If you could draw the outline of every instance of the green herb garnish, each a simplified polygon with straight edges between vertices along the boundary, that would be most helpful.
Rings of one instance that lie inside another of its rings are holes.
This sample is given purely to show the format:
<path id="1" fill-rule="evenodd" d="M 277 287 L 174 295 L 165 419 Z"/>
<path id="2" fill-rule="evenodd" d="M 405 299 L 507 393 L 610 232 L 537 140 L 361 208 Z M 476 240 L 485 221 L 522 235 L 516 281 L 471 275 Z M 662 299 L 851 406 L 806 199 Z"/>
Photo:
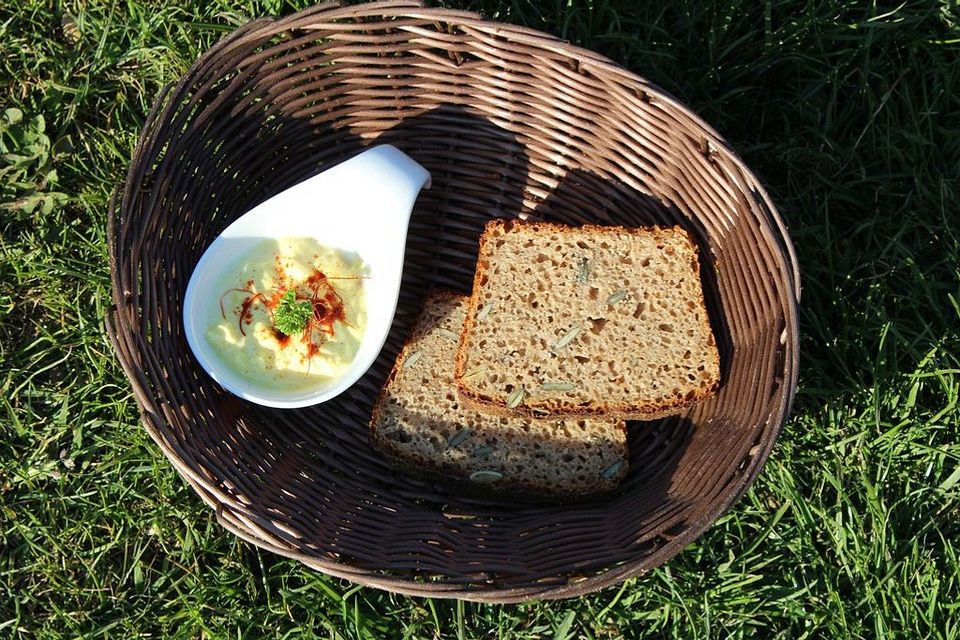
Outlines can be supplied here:
<path id="1" fill-rule="evenodd" d="M 297 301 L 295 290 L 289 289 L 281 299 L 274 312 L 274 325 L 276 329 L 285 335 L 292 336 L 304 330 L 313 314 L 312 304 L 306 300 Z"/>

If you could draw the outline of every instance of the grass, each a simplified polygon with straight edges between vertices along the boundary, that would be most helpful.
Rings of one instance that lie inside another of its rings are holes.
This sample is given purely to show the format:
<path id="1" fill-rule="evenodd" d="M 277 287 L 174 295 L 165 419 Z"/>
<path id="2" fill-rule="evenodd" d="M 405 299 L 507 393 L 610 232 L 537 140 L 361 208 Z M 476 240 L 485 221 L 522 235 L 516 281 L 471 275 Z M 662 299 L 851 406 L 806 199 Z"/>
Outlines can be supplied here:
<path id="1" fill-rule="evenodd" d="M 633 0 L 449 0 L 446 4 L 551 32 L 606 55 L 666 88 L 716 126 L 765 182 L 788 224 L 802 265 L 801 382 L 794 411 L 763 474 L 745 497 L 690 548 L 645 578 L 577 600 L 516 606 L 493 606 L 404 598 L 331 579 L 243 544 L 223 531 L 149 440 L 104 335 L 101 319 L 110 299 L 104 234 L 106 198 L 120 184 L 151 99 L 217 38 L 253 16 L 292 12 L 300 3 L 244 0 L 87 2 L 23 0 L 0 10 L 0 295 L 0 638 L 100 637 L 547 638 L 960 638 L 960 177 L 960 6 L 953 0 L 883 5 L 839 0 L 740 2 L 717 0 L 637 3 Z"/>

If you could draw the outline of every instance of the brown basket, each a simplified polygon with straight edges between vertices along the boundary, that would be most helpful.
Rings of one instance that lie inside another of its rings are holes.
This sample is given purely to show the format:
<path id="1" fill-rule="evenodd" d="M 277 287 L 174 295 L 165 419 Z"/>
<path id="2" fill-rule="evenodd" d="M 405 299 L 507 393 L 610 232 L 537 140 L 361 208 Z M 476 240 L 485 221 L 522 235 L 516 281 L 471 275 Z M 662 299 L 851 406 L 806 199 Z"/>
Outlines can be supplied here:
<path id="1" fill-rule="evenodd" d="M 395 1 L 343 7 L 330 2 L 279 20 L 257 19 L 221 41 L 158 98 L 135 153 L 121 201 L 112 205 L 109 234 L 115 307 L 107 326 L 152 438 L 227 528 L 247 541 L 337 577 L 402 593 L 498 602 L 568 597 L 596 590 L 657 567 L 690 543 L 741 496 L 761 470 L 788 412 L 796 386 L 798 275 L 792 247 L 780 218 L 761 186 L 715 131 L 657 87 L 594 54 L 529 29 L 485 21 L 472 14 Z M 390 466 L 368 444 L 367 423 L 372 405 L 429 286 L 470 291 L 479 234 L 488 218 L 520 215 L 570 223 L 681 224 L 700 241 L 706 295 L 721 352 L 723 383 L 718 395 L 679 418 L 630 425 L 630 473 L 619 491 L 599 499 L 561 505 L 465 495 L 454 486 L 406 475 Z M 305 410 L 283 411 L 251 405 L 225 392 L 200 369 L 185 341 L 180 315 L 186 283 L 203 250 L 227 224 L 259 202 L 376 142 L 394 143 L 432 171 L 433 187 L 421 195 L 411 223 L 402 290 L 395 324 L 379 360 L 357 385 L 333 401 Z"/>

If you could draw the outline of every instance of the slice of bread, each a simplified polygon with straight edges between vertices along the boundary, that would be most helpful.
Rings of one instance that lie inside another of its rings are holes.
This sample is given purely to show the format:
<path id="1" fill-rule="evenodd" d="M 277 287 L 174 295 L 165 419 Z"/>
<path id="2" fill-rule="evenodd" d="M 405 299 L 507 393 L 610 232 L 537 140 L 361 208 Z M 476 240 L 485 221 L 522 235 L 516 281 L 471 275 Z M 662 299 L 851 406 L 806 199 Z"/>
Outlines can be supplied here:
<path id="1" fill-rule="evenodd" d="M 456 379 L 459 391 L 468 404 L 505 415 L 548 415 L 557 417 L 598 415 L 647 420 L 678 412 L 712 393 L 719 382 L 719 356 L 706 311 L 700 279 L 697 246 L 682 228 L 571 227 L 546 223 L 494 220 L 488 223 L 481 239 L 472 298 L 457 354 Z"/>
<path id="2" fill-rule="evenodd" d="M 623 421 L 594 419 L 548 420 L 499 417 L 463 408 L 458 398 L 453 373 L 458 340 L 466 313 L 467 297 L 439 291 L 430 295 L 410 341 L 403 349 L 376 404 L 370 424 L 370 438 L 376 448 L 410 465 L 457 478 L 491 489 L 509 489 L 526 493 L 553 497 L 576 496 L 604 491 L 616 487 L 627 471 L 626 425 Z"/>

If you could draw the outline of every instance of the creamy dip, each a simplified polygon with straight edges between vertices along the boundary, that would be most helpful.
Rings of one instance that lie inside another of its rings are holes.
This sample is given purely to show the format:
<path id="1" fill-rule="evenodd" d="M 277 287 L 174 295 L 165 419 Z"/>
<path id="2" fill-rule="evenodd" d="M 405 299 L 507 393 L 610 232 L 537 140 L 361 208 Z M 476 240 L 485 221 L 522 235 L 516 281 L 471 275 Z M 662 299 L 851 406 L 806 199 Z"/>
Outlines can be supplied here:
<path id="1" fill-rule="evenodd" d="M 206 332 L 206 338 L 225 363 L 247 379 L 265 387 L 292 390 L 314 388 L 334 380 L 348 368 L 358 351 L 366 325 L 367 309 L 363 283 L 369 269 L 357 255 L 326 247 L 310 238 L 283 238 L 261 242 L 225 271 L 217 290 L 222 293 L 221 299 L 209 301 L 217 310 Z M 307 301 L 312 305 L 313 313 L 303 331 L 287 336 L 274 326 L 274 313 L 286 293 L 294 290 L 298 301 Z"/>

